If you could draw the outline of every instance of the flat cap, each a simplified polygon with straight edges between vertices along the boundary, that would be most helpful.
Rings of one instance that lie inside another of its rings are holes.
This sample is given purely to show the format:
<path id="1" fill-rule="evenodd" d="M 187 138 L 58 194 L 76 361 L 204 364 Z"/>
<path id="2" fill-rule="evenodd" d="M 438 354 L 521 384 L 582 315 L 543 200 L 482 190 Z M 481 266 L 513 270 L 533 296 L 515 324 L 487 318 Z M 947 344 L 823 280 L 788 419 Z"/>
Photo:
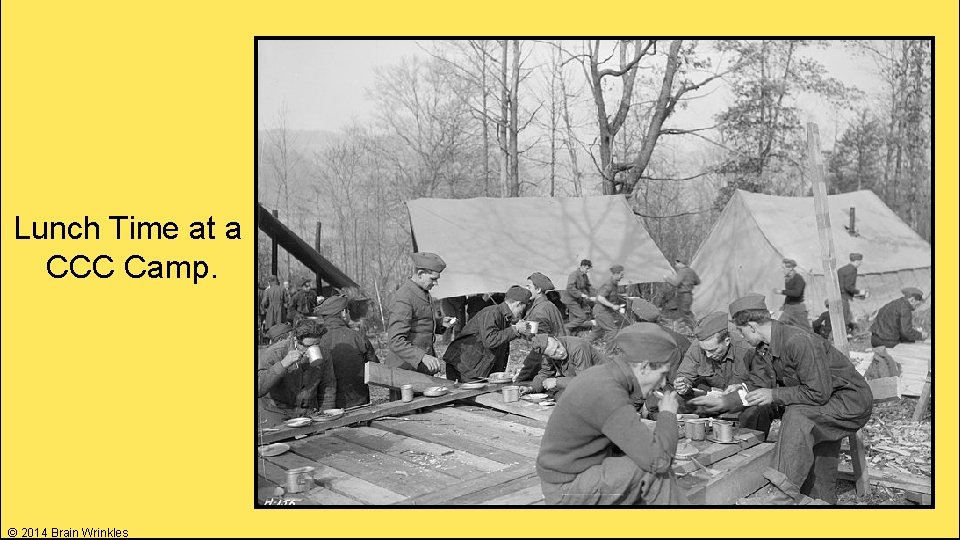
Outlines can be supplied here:
<path id="1" fill-rule="evenodd" d="M 321 337 L 326 331 L 322 323 L 315 319 L 311 318 L 302 318 L 297 322 L 294 330 L 297 338 L 312 337 Z"/>
<path id="2" fill-rule="evenodd" d="M 636 298 L 631 305 L 631 310 L 641 321 L 654 322 L 657 320 L 660 315 L 660 309 L 650 302 L 642 298 Z"/>
<path id="3" fill-rule="evenodd" d="M 618 264 L 613 266 L 610 269 L 611 273 L 618 273 L 624 271 L 624 266 Z"/>
<path id="4" fill-rule="evenodd" d="M 505 294 L 505 299 L 507 300 L 518 301 L 522 303 L 529 303 L 532 297 L 532 293 L 525 288 L 515 285 L 509 288 Z"/>
<path id="5" fill-rule="evenodd" d="M 585 266 L 591 268 L 592 268 L 592 261 L 588 259 L 582 259 L 579 266 Z"/>
<path id="6" fill-rule="evenodd" d="M 863 255 L 860 253 L 850 253 L 849 255 L 849 259 L 850 261 L 861 260 L 863 259 Z"/>
<path id="7" fill-rule="evenodd" d="M 446 267 L 445 261 L 439 256 L 435 254 L 427 252 L 419 252 L 410 254 L 416 268 L 428 270 L 434 272 L 442 272 Z"/>
<path id="8" fill-rule="evenodd" d="M 555 286 L 551 280 L 545 275 L 539 272 L 535 272 L 527 278 L 533 283 L 534 286 L 543 291 L 547 291 L 554 290 Z"/>
<path id="9" fill-rule="evenodd" d="M 737 299 L 729 305 L 729 310 L 731 317 L 740 311 L 754 309 L 759 309 L 766 310 L 765 300 L 764 296 L 757 293 L 747 293 L 746 295 Z"/>
<path id="10" fill-rule="evenodd" d="M 696 338 L 701 341 L 705 340 L 717 333 L 728 329 L 728 314 L 721 311 L 714 311 L 701 319 L 698 323 L 695 332 Z"/>
<path id="11" fill-rule="evenodd" d="M 631 363 L 652 362 L 663 363 L 668 362 L 674 365 L 679 359 L 679 349 L 673 337 L 656 324 L 637 324 L 626 327 L 618 333 L 615 339 L 616 346 L 623 352 L 623 359 Z"/>
<path id="12" fill-rule="evenodd" d="M 288 323 L 280 323 L 271 327 L 267 332 L 267 336 L 270 340 L 274 340 L 292 331 L 292 326 Z"/>
<path id="13" fill-rule="evenodd" d="M 920 289 L 912 287 L 908 287 L 901 290 L 905 298 L 906 297 L 913 297 L 920 301 L 923 301 L 923 293 Z"/>
<path id="14" fill-rule="evenodd" d="M 783 265 L 788 268 L 794 268 L 797 266 L 797 262 L 795 260 L 787 258 L 783 258 Z"/>
<path id="15" fill-rule="evenodd" d="M 336 295 L 338 296 L 332 296 L 324 300 L 315 310 L 315 314 L 326 317 L 338 315 L 342 311 L 347 308 L 348 302 L 348 298 L 345 296 Z"/>

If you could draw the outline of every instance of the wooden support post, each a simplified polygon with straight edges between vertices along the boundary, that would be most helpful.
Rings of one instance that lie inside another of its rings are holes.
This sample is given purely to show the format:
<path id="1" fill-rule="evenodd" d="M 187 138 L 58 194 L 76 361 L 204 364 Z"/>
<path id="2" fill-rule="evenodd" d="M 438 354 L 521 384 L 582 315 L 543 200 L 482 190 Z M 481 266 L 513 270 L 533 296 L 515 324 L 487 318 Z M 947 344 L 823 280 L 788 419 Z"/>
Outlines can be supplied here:
<path id="1" fill-rule="evenodd" d="M 317 222 L 315 240 L 315 247 L 316 251 L 322 255 L 321 246 L 321 235 L 322 223 L 318 220 Z M 320 295 L 322 294 L 322 276 L 318 271 L 315 275 L 315 281 L 317 294 Z"/>
<path id="2" fill-rule="evenodd" d="M 923 417 L 930 400 L 931 386 L 931 376 L 928 370 L 928 372 L 917 405 L 914 412 L 913 419 L 913 423 L 919 423 Z"/>
<path id="3" fill-rule="evenodd" d="M 868 495 L 870 493 L 869 472 L 867 468 L 866 455 L 863 439 L 862 431 L 858 430 L 857 432 L 849 435 L 848 440 L 850 447 L 850 453 L 853 469 L 853 474 L 855 482 L 857 495 L 861 497 Z"/>
<path id="4" fill-rule="evenodd" d="M 278 271 L 278 245 L 276 239 L 271 238 L 271 274 L 279 276 Z M 272 215 L 276 218 L 278 217 L 278 210 L 275 209 L 271 211 Z"/>
<path id="5" fill-rule="evenodd" d="M 829 207 L 825 182 L 818 127 L 814 122 L 808 122 L 807 127 L 807 142 L 808 168 L 812 177 L 814 201 L 821 251 L 824 276 L 827 289 L 827 293 L 831 323 L 833 330 L 832 334 L 835 347 L 842 352 L 845 356 L 849 357 L 849 346 L 844 329 L 846 327 L 843 316 L 837 272 L 834 243 L 830 222 Z"/>

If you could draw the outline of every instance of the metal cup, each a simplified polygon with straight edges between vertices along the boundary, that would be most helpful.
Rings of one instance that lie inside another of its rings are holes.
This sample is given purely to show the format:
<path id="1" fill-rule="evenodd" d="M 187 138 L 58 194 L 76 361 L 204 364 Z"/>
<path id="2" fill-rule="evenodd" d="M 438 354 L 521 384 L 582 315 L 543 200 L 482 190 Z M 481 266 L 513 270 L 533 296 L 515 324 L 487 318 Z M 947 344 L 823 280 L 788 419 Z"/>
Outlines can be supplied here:
<path id="1" fill-rule="evenodd" d="M 719 442 L 728 443 L 733 442 L 734 436 L 734 427 L 731 421 L 715 420 L 713 423 L 714 438 Z"/>
<path id="2" fill-rule="evenodd" d="M 317 362 L 322 359 L 322 355 L 320 349 L 318 345 L 312 345 L 307 348 L 306 351 L 311 363 Z"/>
<path id="3" fill-rule="evenodd" d="M 706 419 L 689 419 L 684 422 L 685 428 L 685 434 L 687 439 L 695 441 L 703 441 L 706 437 Z"/>
<path id="4" fill-rule="evenodd" d="M 297 493 L 306 491 L 311 488 L 312 480 L 311 474 L 314 470 L 313 466 L 307 466 L 288 470 L 286 478 L 286 493 Z"/>
<path id="5" fill-rule="evenodd" d="M 539 326 L 539 322 L 537 321 L 527 321 L 527 323 L 528 329 L 531 334 L 535 334 L 538 332 Z"/>
<path id="6" fill-rule="evenodd" d="M 520 390 L 518 386 L 506 386 L 502 388 L 503 402 L 515 402 L 519 401 L 519 390 Z"/>
<path id="7" fill-rule="evenodd" d="M 411 402 L 414 397 L 414 393 L 412 385 L 408 384 L 400 386 L 401 394 L 401 401 L 406 402 Z"/>

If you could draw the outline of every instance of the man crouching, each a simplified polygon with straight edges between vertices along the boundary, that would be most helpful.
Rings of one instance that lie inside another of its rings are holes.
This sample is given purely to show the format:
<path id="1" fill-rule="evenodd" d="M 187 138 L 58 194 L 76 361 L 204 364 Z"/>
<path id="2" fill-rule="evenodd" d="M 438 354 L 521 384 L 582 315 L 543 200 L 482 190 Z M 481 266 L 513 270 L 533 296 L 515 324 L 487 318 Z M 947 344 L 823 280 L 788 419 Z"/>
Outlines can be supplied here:
<path id="1" fill-rule="evenodd" d="M 660 403 L 655 427 L 652 431 L 642 423 L 633 404 L 664 385 L 671 366 L 678 361 L 677 345 L 668 333 L 654 325 L 637 325 L 621 330 L 614 341 L 616 347 L 609 362 L 589 368 L 570 382 L 546 426 L 536 465 L 547 505 L 654 505 L 683 504 L 687 501 L 679 490 L 671 469 L 677 446 L 678 432 L 676 412 L 678 404 L 675 391 L 666 391 Z"/>

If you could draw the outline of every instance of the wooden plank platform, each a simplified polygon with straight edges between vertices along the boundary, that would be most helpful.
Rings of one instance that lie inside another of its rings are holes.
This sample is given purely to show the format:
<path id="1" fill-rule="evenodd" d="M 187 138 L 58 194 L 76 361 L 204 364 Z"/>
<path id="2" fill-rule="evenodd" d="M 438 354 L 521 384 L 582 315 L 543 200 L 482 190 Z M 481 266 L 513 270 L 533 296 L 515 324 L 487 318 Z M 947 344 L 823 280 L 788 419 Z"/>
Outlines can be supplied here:
<path id="1" fill-rule="evenodd" d="M 890 348 L 886 348 L 886 353 L 899 363 L 902 369 L 900 389 L 900 393 L 905 396 L 916 397 L 921 395 L 926 377 L 932 366 L 932 342 L 918 342 L 916 343 L 902 343 Z"/>
<path id="2" fill-rule="evenodd" d="M 486 401 L 517 413 L 464 402 L 436 404 L 418 414 L 372 418 L 367 427 L 331 427 L 290 442 L 291 450 L 281 455 L 257 460 L 258 472 L 257 497 L 263 503 L 325 506 L 408 505 L 519 506 L 545 504 L 534 464 L 550 411 L 524 402 L 504 404 L 497 391 L 478 401 Z M 738 435 L 740 444 L 726 445 L 704 441 L 692 443 L 701 450 L 698 460 L 721 473 L 709 478 L 689 462 L 676 462 L 674 469 L 694 504 L 730 504 L 757 489 L 756 472 L 765 469 L 773 444 L 761 444 L 762 433 L 744 431 Z M 287 470 L 306 466 L 314 467 L 313 482 L 306 492 L 276 497 L 276 488 L 285 484 Z M 396 410 L 386 406 L 381 411 Z"/>

